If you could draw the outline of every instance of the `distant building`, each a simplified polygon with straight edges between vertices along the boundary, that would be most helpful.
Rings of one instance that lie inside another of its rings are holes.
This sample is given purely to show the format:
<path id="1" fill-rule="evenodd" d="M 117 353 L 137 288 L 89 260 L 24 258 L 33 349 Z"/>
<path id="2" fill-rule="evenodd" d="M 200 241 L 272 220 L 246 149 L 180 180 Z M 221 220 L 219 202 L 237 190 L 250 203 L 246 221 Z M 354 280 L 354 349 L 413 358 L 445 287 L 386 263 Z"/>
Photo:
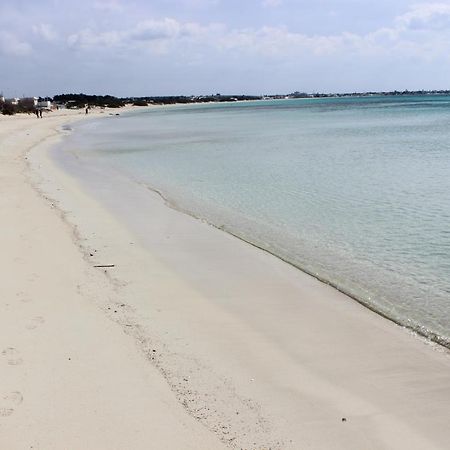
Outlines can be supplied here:
<path id="1" fill-rule="evenodd" d="M 38 108 L 45 109 L 51 109 L 52 107 L 52 102 L 47 100 L 43 100 L 45 101 L 38 101 L 36 105 Z"/>
<path id="2" fill-rule="evenodd" d="M 19 100 L 19 104 L 22 106 L 27 107 L 36 107 L 38 103 L 38 98 L 36 97 L 24 97 Z"/>
<path id="3" fill-rule="evenodd" d="M 9 98 L 4 100 L 6 101 L 4 102 L 9 103 L 13 105 L 17 105 L 19 104 L 19 100 L 21 99 L 18 98 Z"/>

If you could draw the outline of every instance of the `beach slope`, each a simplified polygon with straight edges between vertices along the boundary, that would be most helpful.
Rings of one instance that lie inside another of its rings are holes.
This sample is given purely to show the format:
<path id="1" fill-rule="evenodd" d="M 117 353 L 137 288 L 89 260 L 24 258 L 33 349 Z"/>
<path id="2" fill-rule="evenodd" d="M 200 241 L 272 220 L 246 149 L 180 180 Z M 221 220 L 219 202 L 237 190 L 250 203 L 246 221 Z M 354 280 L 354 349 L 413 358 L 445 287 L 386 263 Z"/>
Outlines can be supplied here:
<path id="1" fill-rule="evenodd" d="M 142 449 L 218 449 L 226 447 L 248 449 L 445 449 L 449 442 L 448 409 L 450 402 L 450 359 L 447 351 L 426 342 L 353 301 L 348 297 L 269 254 L 192 217 L 168 207 L 157 194 L 128 180 L 98 171 L 82 180 L 67 174 L 51 159 L 48 148 L 58 140 L 60 126 L 78 117 L 53 117 L 40 121 L 17 117 L 0 121 L 1 196 L 0 203 L 2 222 L 0 269 L 4 279 L 0 287 L 1 381 L 0 447 L 11 449 L 33 448 Z"/>
<path id="2" fill-rule="evenodd" d="M 96 297 L 114 298 L 108 283 L 86 263 L 76 243 L 73 231 L 62 219 L 61 214 L 30 185 L 25 155 L 31 147 L 53 135 L 62 124 L 79 118 L 75 113 L 68 116 L 53 114 L 41 120 L 30 117 L 0 117 L 0 217 L 1 222 L 0 245 L 0 416 L 0 448 L 9 450 L 24 449 L 143 449 L 204 449 L 223 448 L 218 439 L 190 416 L 178 402 L 158 371 L 143 358 L 133 339 L 125 335 L 95 304 Z M 90 294 L 82 293 L 83 287 L 90 287 Z"/>

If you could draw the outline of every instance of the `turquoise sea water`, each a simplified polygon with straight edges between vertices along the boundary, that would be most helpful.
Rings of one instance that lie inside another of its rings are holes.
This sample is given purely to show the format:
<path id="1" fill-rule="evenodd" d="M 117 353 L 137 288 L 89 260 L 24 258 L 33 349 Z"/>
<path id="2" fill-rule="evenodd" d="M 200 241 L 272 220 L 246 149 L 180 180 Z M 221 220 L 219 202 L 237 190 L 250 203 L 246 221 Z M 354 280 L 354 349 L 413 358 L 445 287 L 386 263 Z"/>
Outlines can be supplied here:
<path id="1" fill-rule="evenodd" d="M 450 335 L 450 97 L 426 96 L 420 97 L 386 97 L 265 101 L 242 103 L 158 107 L 93 121 L 79 126 L 64 144 L 66 157 L 75 157 L 90 166 L 114 168 L 129 178 L 159 191 L 173 204 L 273 253 L 345 291 L 379 312 L 430 337 L 448 345 Z"/>

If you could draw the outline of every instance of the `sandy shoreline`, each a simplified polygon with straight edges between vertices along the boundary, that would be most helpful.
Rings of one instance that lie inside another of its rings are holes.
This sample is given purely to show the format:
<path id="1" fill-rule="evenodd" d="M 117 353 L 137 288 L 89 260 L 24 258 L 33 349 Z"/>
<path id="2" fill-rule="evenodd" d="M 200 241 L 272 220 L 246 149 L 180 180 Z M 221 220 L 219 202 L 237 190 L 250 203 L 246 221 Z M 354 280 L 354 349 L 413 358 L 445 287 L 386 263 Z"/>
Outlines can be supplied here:
<path id="1" fill-rule="evenodd" d="M 133 203 L 118 200 L 101 177 L 92 185 L 83 185 L 58 169 L 47 155 L 49 146 L 59 138 L 56 129 L 73 118 L 54 115 L 41 121 L 28 117 L 0 118 L 1 182 L 2 250 L 0 268 L 5 280 L 0 287 L 1 361 L 0 447 L 9 449 L 38 448 L 142 449 L 147 448 L 226 448 L 265 449 L 269 448 L 354 449 L 444 449 L 450 437 L 447 420 L 450 391 L 450 361 L 448 353 L 422 341 L 322 283 L 242 241 L 167 207 L 156 195 L 118 179 L 125 199 L 139 194 L 147 206 L 139 220 L 132 224 L 121 221 Z M 24 155 L 32 148 L 33 178 Z M 92 266 L 113 263 L 116 267 L 104 270 Z M 43 198 L 33 186 L 38 186 L 47 198 Z"/>
<path id="2" fill-rule="evenodd" d="M 30 117 L 0 118 L 1 198 L 1 212 L 2 222 L 0 266 L 2 281 L 0 288 L 1 312 L 0 387 L 0 449 L 83 449 L 221 448 L 219 441 L 186 413 L 176 400 L 157 370 L 145 361 L 132 339 L 126 336 L 96 305 L 97 297 L 107 297 L 110 303 L 117 301 L 114 291 L 102 274 L 94 271 L 84 260 L 75 240 L 72 229 L 63 221 L 60 213 L 30 186 L 24 156 L 26 151 L 55 133 L 55 129 L 70 119 L 55 114 L 39 121 Z"/>

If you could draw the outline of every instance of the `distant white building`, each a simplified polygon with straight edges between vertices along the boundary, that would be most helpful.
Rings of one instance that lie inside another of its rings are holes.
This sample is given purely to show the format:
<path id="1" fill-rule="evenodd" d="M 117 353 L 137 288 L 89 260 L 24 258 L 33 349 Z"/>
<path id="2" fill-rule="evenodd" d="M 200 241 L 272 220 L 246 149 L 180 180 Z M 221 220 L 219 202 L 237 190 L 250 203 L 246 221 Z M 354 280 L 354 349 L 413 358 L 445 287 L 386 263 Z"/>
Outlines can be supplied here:
<path id="1" fill-rule="evenodd" d="M 26 106 L 36 107 L 38 103 L 38 97 L 24 97 L 19 100 L 19 104 Z"/>
<path id="2" fill-rule="evenodd" d="M 36 105 L 39 108 L 46 109 L 50 109 L 52 108 L 52 104 L 51 101 L 38 101 Z"/>
<path id="3" fill-rule="evenodd" d="M 22 101 L 26 100 L 30 102 L 32 101 L 33 105 L 36 106 L 38 102 L 38 97 L 32 97 L 28 98 L 24 98 L 20 100 Z"/>
<path id="4" fill-rule="evenodd" d="M 33 97 L 11 98 L 6 98 L 2 95 L 0 95 L 0 103 L 8 103 L 14 105 L 19 105 L 28 109 L 36 108 L 39 109 L 47 109 L 49 110 L 53 108 L 52 102 L 48 100 L 39 101 L 39 97 Z"/>

